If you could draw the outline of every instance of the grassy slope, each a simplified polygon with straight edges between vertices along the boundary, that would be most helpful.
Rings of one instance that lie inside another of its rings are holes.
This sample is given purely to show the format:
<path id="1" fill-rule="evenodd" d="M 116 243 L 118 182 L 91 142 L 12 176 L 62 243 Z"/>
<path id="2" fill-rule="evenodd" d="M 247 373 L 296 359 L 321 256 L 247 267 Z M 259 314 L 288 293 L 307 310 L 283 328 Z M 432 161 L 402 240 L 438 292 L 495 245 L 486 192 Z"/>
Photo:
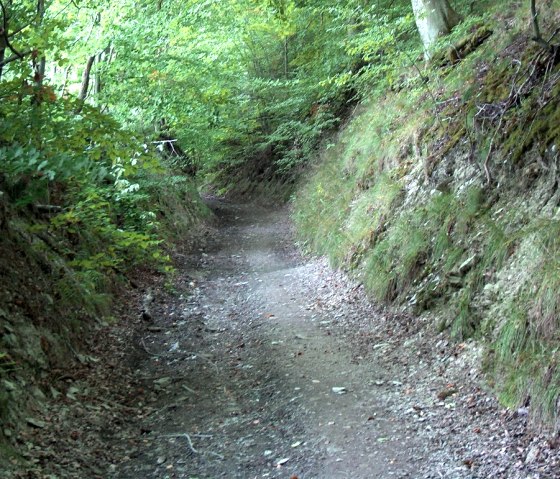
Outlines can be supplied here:
<path id="1" fill-rule="evenodd" d="M 461 62 L 429 70 L 430 83 L 383 94 L 364 105 L 334 141 L 324 149 L 313 173 L 295 197 L 295 216 L 303 242 L 313 252 L 327 255 L 335 266 L 352 270 L 363 281 L 374 299 L 420 312 L 428 311 L 434 318 L 434 327 L 450 331 L 456 339 L 477 338 L 486 344 L 485 366 L 503 401 L 510 406 L 530 400 L 534 417 L 550 424 L 557 419 L 560 388 L 560 370 L 558 366 L 560 295 L 560 191 L 557 180 L 560 133 L 560 67 L 530 39 L 527 5 L 500 2 L 484 21 L 495 33 Z M 542 6 L 543 30 L 552 33 L 559 20 L 560 3 L 556 0 Z M 443 48 L 440 63 L 455 50 Z M 468 34 L 463 32 L 448 41 L 457 43 Z M 474 25 L 466 29 L 471 35 L 478 30 Z"/>

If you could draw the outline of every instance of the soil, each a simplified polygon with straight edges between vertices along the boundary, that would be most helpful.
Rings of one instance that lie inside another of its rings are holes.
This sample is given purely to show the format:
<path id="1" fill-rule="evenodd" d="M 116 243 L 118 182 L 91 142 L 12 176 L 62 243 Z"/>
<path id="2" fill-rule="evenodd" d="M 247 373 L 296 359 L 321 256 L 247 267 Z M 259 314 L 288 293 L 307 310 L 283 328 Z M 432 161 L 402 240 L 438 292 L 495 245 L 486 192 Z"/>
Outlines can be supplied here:
<path id="1" fill-rule="evenodd" d="M 329 268 L 324 260 L 301 257 L 295 245 L 287 211 L 209 201 L 221 224 L 198 252 L 176 256 L 178 271 L 172 285 L 162 277 L 152 277 L 150 289 L 140 287 L 123 303 L 120 324 L 103 329 L 84 368 L 59 377 L 51 385 L 61 395 L 19 441 L 34 466 L 12 473 L 15 478 L 247 478 L 452 478 L 548 479 L 560 477 L 560 454 L 556 438 L 530 428 L 528 408 L 502 410 L 486 387 L 479 369 L 480 353 L 474 343 L 453 343 L 427 320 L 390 312 L 371 304 L 361 286 Z"/>

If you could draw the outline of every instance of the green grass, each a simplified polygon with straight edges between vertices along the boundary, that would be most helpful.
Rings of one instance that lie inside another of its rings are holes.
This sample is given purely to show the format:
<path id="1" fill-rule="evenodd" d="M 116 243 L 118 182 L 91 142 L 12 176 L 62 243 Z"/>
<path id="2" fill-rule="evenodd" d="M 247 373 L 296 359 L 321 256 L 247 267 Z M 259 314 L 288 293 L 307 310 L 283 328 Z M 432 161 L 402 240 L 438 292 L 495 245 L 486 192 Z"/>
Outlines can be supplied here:
<path id="1" fill-rule="evenodd" d="M 441 48 L 447 48 L 480 21 L 496 32 L 482 46 L 452 68 L 432 69 L 424 73 L 431 79 L 427 87 L 413 80 L 407 90 L 389 92 L 364 104 L 335 140 L 322 153 L 315 168 L 294 197 L 294 216 L 302 242 L 308 250 L 328 257 L 334 266 L 350 270 L 362 280 L 373 299 L 392 305 L 414 304 L 415 311 L 437 311 L 442 320 L 438 326 L 458 340 L 473 337 L 487 345 L 487 371 L 503 403 L 513 407 L 530 400 L 536 418 L 548 422 L 556 420 L 560 385 L 556 356 L 560 346 L 560 221 L 551 213 L 528 207 L 533 192 L 524 172 L 527 152 L 537 144 L 541 160 L 546 157 L 546 146 L 559 141 L 557 101 L 550 101 L 541 107 L 543 80 L 504 116 L 503 130 L 497 134 L 488 166 L 493 176 L 502 174 L 499 184 L 486 185 L 483 165 L 497 124 L 490 122 L 482 123 L 478 114 L 481 103 L 498 104 L 508 96 L 517 71 L 508 50 L 515 41 L 514 55 L 527 68 L 535 58 L 536 46 L 528 40 L 528 11 L 518 5 L 491 5 L 492 9 L 444 41 Z M 455 155 L 480 168 L 480 180 L 466 186 L 460 183 L 436 192 L 429 176 L 442 162 Z M 498 290 L 490 306 L 481 303 L 487 285 Z M 554 15 L 544 16 L 543 29 L 550 29 Z M 560 1 L 552 1 L 549 12 L 560 11 Z M 560 91 L 559 81 L 551 85 L 552 97 Z M 558 66 L 545 79 L 557 78 Z M 472 141 L 477 147 L 464 159 Z M 442 104 L 436 117 L 434 99 Z M 459 267 L 469 260 L 464 270 Z"/>
<path id="2" fill-rule="evenodd" d="M 500 363 L 506 364 L 516 362 L 523 351 L 527 349 L 529 338 L 528 324 L 526 314 L 519 306 L 516 302 L 509 305 L 509 311 L 507 317 L 498 331 L 498 335 L 495 344 L 497 358 Z"/>

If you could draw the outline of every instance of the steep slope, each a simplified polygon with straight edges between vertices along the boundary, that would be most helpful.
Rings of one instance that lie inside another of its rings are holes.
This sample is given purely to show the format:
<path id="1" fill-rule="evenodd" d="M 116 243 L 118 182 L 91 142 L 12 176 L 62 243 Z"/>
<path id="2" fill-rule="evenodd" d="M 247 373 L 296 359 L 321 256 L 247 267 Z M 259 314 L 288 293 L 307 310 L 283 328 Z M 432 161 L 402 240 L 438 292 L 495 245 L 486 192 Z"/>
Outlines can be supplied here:
<path id="1" fill-rule="evenodd" d="M 0 366 L 0 470 L 7 466 L 10 458 L 16 458 L 27 451 L 34 461 L 38 460 L 28 448 L 34 430 L 53 430 L 48 411 L 54 401 L 63 408 L 65 402 L 76 403 L 75 375 L 95 376 L 100 360 L 106 373 L 112 369 L 105 363 L 116 358 L 93 358 L 91 350 L 103 348 L 106 334 L 99 333 L 116 320 L 120 312 L 116 299 L 139 295 L 142 278 L 169 269 L 170 264 L 156 259 L 164 256 L 164 250 L 150 246 L 159 242 L 155 236 L 145 236 L 143 250 L 148 254 L 136 255 L 138 245 L 127 241 L 133 233 L 121 230 L 122 226 L 104 221 L 102 229 L 96 219 L 106 220 L 101 205 L 92 198 L 85 205 L 100 216 L 80 216 L 79 205 L 73 204 L 71 197 L 64 195 L 59 198 L 62 206 L 18 207 L 3 190 L 10 191 L 8 183 L 0 184 Z M 206 213 L 188 180 L 177 184 L 168 184 L 164 191 L 143 190 L 150 200 L 150 206 L 159 218 L 158 237 L 169 239 L 180 236 L 184 246 Z M 61 216 L 77 214 L 75 224 L 61 223 Z M 104 262 L 109 262 L 116 249 L 120 262 L 104 268 Z M 126 242 L 119 246 L 115 236 L 107 236 L 116 233 Z M 138 317 L 140 310 L 125 317 Z M 170 179 L 158 178 L 159 185 Z M 167 252 L 174 246 L 170 240 Z M 139 276 L 137 269 L 143 269 L 144 273 Z M 128 279 L 135 276 L 140 280 L 132 281 Z M 136 239 L 144 237 L 136 232 Z"/>
<path id="2" fill-rule="evenodd" d="M 531 39 L 530 22 L 516 4 L 495 12 L 494 20 L 469 26 L 469 36 L 451 38 L 451 46 L 443 48 L 426 71 L 415 70 L 402 77 L 394 91 L 374 98 L 360 109 L 332 143 L 326 146 L 309 181 L 302 185 L 295 201 L 295 215 L 303 242 L 309 250 L 327 255 L 335 265 L 355 272 L 375 300 L 429 316 L 433 328 L 448 332 L 459 341 L 478 339 L 486 346 L 481 364 L 506 405 L 530 405 L 533 419 L 556 428 L 560 387 L 560 372 L 557 359 L 560 303 L 560 233 L 558 172 L 560 74 L 558 48 L 545 49 Z M 540 16 L 547 19 L 544 30 L 552 32 L 559 19 L 557 2 L 548 2 Z M 420 87 L 410 80 L 420 75 L 426 79 Z"/>

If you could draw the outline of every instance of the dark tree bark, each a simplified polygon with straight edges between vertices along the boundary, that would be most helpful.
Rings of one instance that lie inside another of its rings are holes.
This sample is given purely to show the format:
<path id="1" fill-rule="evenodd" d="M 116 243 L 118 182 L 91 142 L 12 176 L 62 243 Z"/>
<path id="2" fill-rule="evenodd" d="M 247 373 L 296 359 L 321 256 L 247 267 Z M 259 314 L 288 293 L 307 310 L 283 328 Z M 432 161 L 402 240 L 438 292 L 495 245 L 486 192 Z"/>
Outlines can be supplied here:
<path id="1" fill-rule="evenodd" d="M 3 71 L 3 70 L 5 55 L 6 46 L 3 43 L 1 38 L 0 41 L 0 80 L 1 82 Z"/>
<path id="2" fill-rule="evenodd" d="M 0 1 L 0 5 L 1 9 L 0 13 L 2 14 L 2 22 L 0 25 L 0 81 L 2 76 L 6 50 L 8 46 L 9 38 L 8 34 L 9 32 L 9 21 L 7 8 L 5 7 L 4 3 Z"/>
<path id="3" fill-rule="evenodd" d="M 81 112 L 86 99 L 88 93 L 91 74 L 91 70 L 95 61 L 96 55 L 93 55 L 89 57 L 82 75 L 82 80 L 80 92 L 78 98 L 78 105 L 76 108 L 75 113 L 77 114 Z"/>
<path id="4" fill-rule="evenodd" d="M 32 50 L 28 50 L 21 52 L 14 47 L 12 43 L 14 37 L 30 25 L 34 20 L 28 23 L 25 23 L 10 31 L 10 8 L 12 5 L 12 1 L 8 0 L 7 2 L 0 0 L 0 12 L 2 16 L 0 26 L 0 81 L 2 77 L 4 67 L 10 63 L 17 60 L 22 59 L 26 56 L 32 53 Z M 6 55 L 8 51 L 12 51 L 12 55 L 8 57 Z"/>
<path id="5" fill-rule="evenodd" d="M 99 67 L 102 62 L 103 62 L 104 58 L 104 52 L 100 52 L 96 57 L 96 62 L 97 66 L 94 77 L 94 88 L 93 88 L 95 96 L 99 95 L 101 93 L 102 87 L 102 83 L 100 67 Z"/>

